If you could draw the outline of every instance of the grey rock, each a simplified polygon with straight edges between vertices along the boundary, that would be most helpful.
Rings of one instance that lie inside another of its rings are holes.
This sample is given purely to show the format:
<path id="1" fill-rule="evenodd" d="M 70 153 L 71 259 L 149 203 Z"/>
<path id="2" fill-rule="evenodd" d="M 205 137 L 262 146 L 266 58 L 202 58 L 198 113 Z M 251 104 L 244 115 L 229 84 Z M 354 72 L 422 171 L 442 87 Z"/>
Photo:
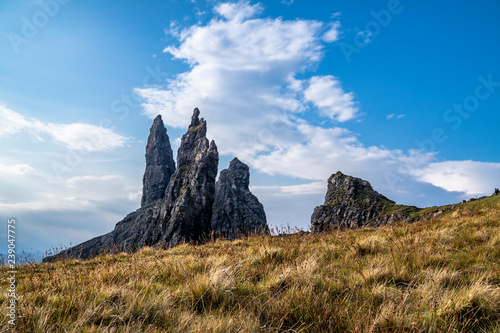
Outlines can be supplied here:
<path id="1" fill-rule="evenodd" d="M 209 142 L 206 137 L 207 125 L 203 118 L 199 119 L 199 110 L 195 108 L 187 133 L 183 135 L 177 156 L 177 167 L 166 190 L 165 198 L 162 203 L 158 227 L 161 231 L 161 243 L 166 246 L 172 247 L 184 241 L 202 242 L 211 232 L 210 224 L 215 193 L 215 183 L 218 167 L 218 152 L 214 141 Z"/>
<path id="2" fill-rule="evenodd" d="M 211 221 L 211 227 L 213 232 L 217 235 L 233 239 L 244 235 L 269 234 L 269 230 L 263 205 L 259 201 L 257 197 L 253 195 L 249 189 L 249 182 L 250 176 L 249 167 L 235 157 L 230 163 L 229 168 L 222 171 L 216 184 L 215 193 L 215 200 L 213 206 L 213 213 Z"/>
<path id="3" fill-rule="evenodd" d="M 147 143 L 145 156 L 146 162 L 146 167 L 143 179 L 143 192 L 141 202 L 141 207 L 146 206 L 156 201 L 164 198 L 166 189 L 172 175 L 175 171 L 175 163 L 173 158 L 173 154 L 166 128 L 165 128 L 160 114 L 155 119 L 151 128 Z"/>
<path id="4" fill-rule="evenodd" d="M 437 211 L 437 212 L 433 214 L 433 217 L 437 217 L 443 214 L 445 212 L 442 210 L 441 210 Z"/>
<path id="5" fill-rule="evenodd" d="M 404 221 L 409 223 L 415 221 L 410 214 L 418 211 L 418 207 L 410 206 L 398 205 L 393 201 L 380 194 L 374 190 L 369 182 L 364 180 L 343 174 L 339 171 L 328 179 L 328 187 L 324 204 L 315 208 L 311 218 L 311 227 L 313 232 L 321 232 L 333 229 L 346 228 L 355 228 L 367 226 L 377 227 L 386 224 L 392 224 L 396 222 Z"/>

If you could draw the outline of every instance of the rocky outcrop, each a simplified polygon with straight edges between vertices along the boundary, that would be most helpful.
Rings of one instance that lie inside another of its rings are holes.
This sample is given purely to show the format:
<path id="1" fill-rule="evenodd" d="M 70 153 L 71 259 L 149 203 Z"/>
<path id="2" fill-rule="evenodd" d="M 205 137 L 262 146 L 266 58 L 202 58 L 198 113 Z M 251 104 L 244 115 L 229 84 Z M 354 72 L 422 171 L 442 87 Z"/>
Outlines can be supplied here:
<path id="1" fill-rule="evenodd" d="M 266 215 L 263 206 L 255 196 L 249 191 L 249 182 L 250 176 L 249 167 L 235 157 L 230 163 L 229 168 L 221 172 L 215 188 L 215 200 L 213 206 L 213 213 L 211 221 L 211 226 L 212 230 L 215 234 L 230 238 L 236 238 L 243 235 L 262 234 L 269 234 L 269 228 L 267 224 Z"/>
<path id="2" fill-rule="evenodd" d="M 199 110 L 195 108 L 187 133 L 182 137 L 177 156 L 177 167 L 166 190 L 165 198 L 161 207 L 159 227 L 162 231 L 160 242 L 170 247 L 178 244 L 183 241 L 202 242 L 210 233 L 210 223 L 215 193 L 215 183 L 218 167 L 218 152 L 214 141 L 209 142 L 206 137 L 207 125 L 203 118 L 199 119 Z"/>
<path id="3" fill-rule="evenodd" d="M 367 226 L 379 226 L 383 224 L 391 224 L 398 221 L 405 221 L 410 222 L 414 220 L 411 214 L 420 210 L 416 207 L 410 206 L 398 205 L 384 196 L 375 191 L 369 182 L 361 179 L 345 175 L 339 171 L 328 179 L 328 187 L 324 205 L 316 207 L 311 217 L 311 227 L 314 232 L 320 232 L 332 229 L 345 228 L 355 228 Z"/>
<path id="4" fill-rule="evenodd" d="M 143 192 L 141 202 L 141 207 L 146 206 L 156 201 L 164 198 L 166 189 L 172 175 L 175 171 L 175 163 L 173 158 L 173 154 L 166 128 L 165 128 L 160 114 L 155 119 L 151 128 L 147 143 L 145 156 L 146 162 L 146 167 L 143 179 Z"/>

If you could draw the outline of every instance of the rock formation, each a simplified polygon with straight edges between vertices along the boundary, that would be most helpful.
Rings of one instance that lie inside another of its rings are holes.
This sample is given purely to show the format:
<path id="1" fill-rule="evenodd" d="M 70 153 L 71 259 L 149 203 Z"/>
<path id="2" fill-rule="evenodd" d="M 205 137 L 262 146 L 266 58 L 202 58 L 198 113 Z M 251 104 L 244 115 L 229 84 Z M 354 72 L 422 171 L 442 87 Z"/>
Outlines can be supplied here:
<path id="1" fill-rule="evenodd" d="M 213 205 L 213 213 L 211 223 L 212 230 L 216 235 L 220 235 L 231 238 L 236 238 L 242 235 L 261 234 L 269 234 L 269 228 L 267 224 L 265 212 L 263 206 L 255 196 L 249 191 L 249 181 L 250 175 L 248 166 L 240 161 L 235 157 L 230 163 L 229 168 L 221 172 L 215 188 L 215 201 Z"/>
<path id="2" fill-rule="evenodd" d="M 265 233 L 269 232 L 263 207 L 258 200 L 249 190 L 249 170 L 247 166 L 236 159 L 232 161 L 228 170 L 224 170 L 217 185 L 217 199 L 215 203 L 216 191 L 216 179 L 218 167 L 218 152 L 214 141 L 209 142 L 206 137 L 207 127 L 206 121 L 199 117 L 199 110 L 195 108 L 188 130 L 182 138 L 177 155 L 177 169 L 174 163 L 169 139 L 160 116 L 155 119 L 150 131 L 146 152 L 146 169 L 143 180 L 143 193 L 140 209 L 127 215 L 123 220 L 117 223 L 113 231 L 68 249 L 50 257 L 44 258 L 44 263 L 67 257 L 86 259 L 93 257 L 103 252 L 128 251 L 147 246 L 158 245 L 172 247 L 184 241 L 199 243 L 212 233 L 212 227 L 222 234 L 233 237 L 258 230 Z M 212 217 L 213 208 L 217 210 Z"/>
<path id="3" fill-rule="evenodd" d="M 159 228 L 163 231 L 160 242 L 170 246 L 176 245 L 182 241 L 188 241 L 201 242 L 205 236 L 210 235 L 210 223 L 215 193 L 215 182 L 218 166 L 218 152 L 214 141 L 209 142 L 206 137 L 207 125 L 204 119 L 199 119 L 199 110 L 195 108 L 188 131 L 182 138 L 177 157 L 177 169 L 173 175 L 166 191 L 165 198 L 161 207 Z"/>
<path id="4" fill-rule="evenodd" d="M 398 205 L 373 189 L 369 182 L 361 179 L 345 175 L 339 171 L 328 179 L 328 187 L 324 205 L 316 207 L 311 217 L 311 224 L 313 232 L 319 232 L 332 229 L 345 228 L 354 228 L 366 226 L 379 226 L 383 224 L 391 224 L 397 221 L 412 221 L 410 214 L 419 210 L 417 207 L 411 206 Z"/>
<path id="5" fill-rule="evenodd" d="M 147 143 L 145 156 L 146 162 L 146 167 L 143 179 L 143 192 L 141 202 L 141 207 L 146 206 L 156 201 L 164 198 L 165 192 L 171 177 L 175 170 L 175 164 L 169 138 L 160 114 L 155 119 L 151 128 Z"/>

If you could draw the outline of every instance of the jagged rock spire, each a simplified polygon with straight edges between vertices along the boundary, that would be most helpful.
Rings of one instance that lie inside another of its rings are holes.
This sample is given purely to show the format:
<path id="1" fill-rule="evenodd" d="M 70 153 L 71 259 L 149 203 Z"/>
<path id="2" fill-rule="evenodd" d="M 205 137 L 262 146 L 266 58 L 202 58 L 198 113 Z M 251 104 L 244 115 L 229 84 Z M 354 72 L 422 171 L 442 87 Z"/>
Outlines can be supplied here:
<path id="1" fill-rule="evenodd" d="M 236 158 L 231 161 L 228 169 L 221 171 L 220 177 L 216 184 L 216 189 L 211 226 L 214 233 L 231 238 L 235 238 L 242 235 L 255 234 L 269 234 L 269 228 L 267 224 L 266 215 L 263 206 L 255 196 L 249 191 L 249 180 L 250 178 L 249 167 Z"/>
<path id="2" fill-rule="evenodd" d="M 165 192 L 171 177 L 175 170 L 175 163 L 173 157 L 173 153 L 167 133 L 160 114 L 155 119 L 151 128 L 147 143 L 145 156 L 146 162 L 146 167 L 143 179 L 143 193 L 141 201 L 141 208 L 156 201 L 164 198 Z"/>
<path id="3" fill-rule="evenodd" d="M 199 119 L 200 110 L 195 108 L 188 131 L 183 135 L 177 156 L 177 169 L 173 175 L 166 191 L 166 196 L 161 208 L 160 217 L 161 242 L 169 246 L 173 246 L 183 241 L 191 241 L 198 242 L 203 240 L 210 232 L 210 223 L 215 192 L 215 182 L 218 166 L 218 152 L 214 141 L 209 142 L 206 137 L 207 125 L 203 118 Z"/>

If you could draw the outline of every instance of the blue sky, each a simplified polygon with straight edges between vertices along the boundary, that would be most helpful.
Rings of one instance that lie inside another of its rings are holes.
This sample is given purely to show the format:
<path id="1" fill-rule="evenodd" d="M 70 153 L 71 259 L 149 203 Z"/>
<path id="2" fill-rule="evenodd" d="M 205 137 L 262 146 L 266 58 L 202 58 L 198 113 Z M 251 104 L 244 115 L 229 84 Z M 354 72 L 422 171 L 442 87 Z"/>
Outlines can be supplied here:
<path id="1" fill-rule="evenodd" d="M 225 2 L 196 0 L 148 1 L 87 1 L 67 0 L 9 1 L 0 3 L 0 218 L 18 218 L 18 246 L 28 251 L 43 251 L 56 246 L 73 245 L 111 230 L 120 219 L 140 206 L 145 143 L 153 117 L 161 113 L 175 151 L 194 107 L 199 107 L 209 126 L 209 137 L 216 140 L 221 156 L 219 170 L 225 169 L 234 155 L 251 166 L 251 188 L 265 206 L 270 224 L 307 228 L 313 208 L 323 201 L 328 176 L 338 170 L 369 180 L 378 191 L 400 203 L 426 206 L 457 202 L 465 198 L 491 194 L 500 184 L 500 164 L 498 130 L 500 115 L 500 2 L 485 0 L 479 4 L 466 1 L 302 1 Z"/>

